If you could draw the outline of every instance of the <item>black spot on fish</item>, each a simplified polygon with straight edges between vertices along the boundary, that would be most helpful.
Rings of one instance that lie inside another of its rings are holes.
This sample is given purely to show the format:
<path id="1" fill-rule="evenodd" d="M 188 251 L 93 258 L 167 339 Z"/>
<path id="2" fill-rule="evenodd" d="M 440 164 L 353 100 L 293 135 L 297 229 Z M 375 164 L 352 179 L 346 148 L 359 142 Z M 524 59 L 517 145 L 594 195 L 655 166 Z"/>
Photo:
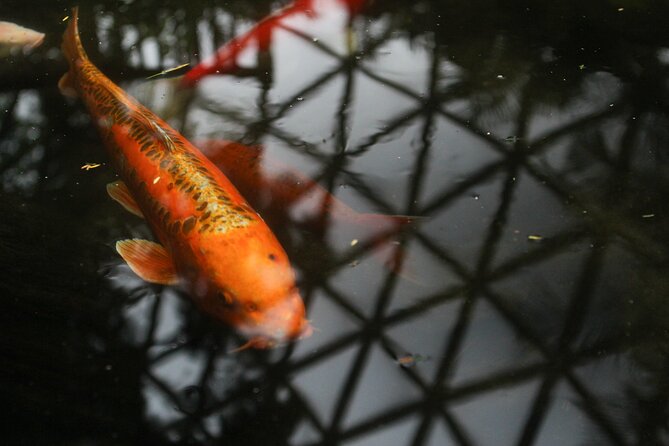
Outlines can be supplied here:
<path id="1" fill-rule="evenodd" d="M 268 258 L 272 261 L 276 261 L 276 257 L 275 254 L 271 253 L 268 256 Z"/>
<path id="2" fill-rule="evenodd" d="M 182 230 L 184 234 L 188 234 L 193 228 L 195 226 L 196 220 L 195 218 L 191 216 L 184 221 L 182 226 Z"/>

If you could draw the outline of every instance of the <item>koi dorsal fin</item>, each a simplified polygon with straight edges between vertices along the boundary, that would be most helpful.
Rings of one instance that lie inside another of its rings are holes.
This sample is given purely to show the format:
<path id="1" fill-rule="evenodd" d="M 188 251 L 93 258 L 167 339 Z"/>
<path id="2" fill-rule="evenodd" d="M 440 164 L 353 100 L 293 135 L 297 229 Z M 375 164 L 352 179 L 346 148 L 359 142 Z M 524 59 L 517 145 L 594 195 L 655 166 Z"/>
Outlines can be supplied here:
<path id="1" fill-rule="evenodd" d="M 139 277 L 148 282 L 166 285 L 173 285 L 177 283 L 178 279 L 174 265 L 170 256 L 166 249 L 161 245 L 147 240 L 139 239 L 120 240 L 116 244 L 116 249 L 129 266 Z"/>
<path id="2" fill-rule="evenodd" d="M 150 119 L 150 123 L 157 133 L 161 142 L 162 142 L 167 152 L 172 153 L 176 152 L 176 147 L 174 142 L 164 129 L 154 121 Z"/>
<path id="3" fill-rule="evenodd" d="M 123 181 L 116 181 L 111 183 L 107 184 L 107 192 L 111 198 L 122 205 L 126 210 L 139 217 L 144 218 L 143 214 L 127 187 Z"/>

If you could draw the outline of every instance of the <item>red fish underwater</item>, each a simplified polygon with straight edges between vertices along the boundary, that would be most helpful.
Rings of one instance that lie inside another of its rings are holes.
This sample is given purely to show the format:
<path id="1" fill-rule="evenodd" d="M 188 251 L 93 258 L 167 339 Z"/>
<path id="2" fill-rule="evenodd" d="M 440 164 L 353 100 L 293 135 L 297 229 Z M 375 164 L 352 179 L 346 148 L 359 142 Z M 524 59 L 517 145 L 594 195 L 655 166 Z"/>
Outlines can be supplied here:
<path id="1" fill-rule="evenodd" d="M 197 147 L 237 186 L 240 191 L 274 228 L 285 227 L 287 223 L 292 222 L 319 235 L 329 223 L 347 229 L 349 233 L 360 239 L 361 243 L 380 250 L 381 261 L 397 273 L 401 272 L 393 265 L 393 260 L 382 257 L 393 254 L 384 249 L 395 235 L 411 224 L 419 221 L 420 217 L 366 213 L 358 212 L 332 194 L 313 179 L 272 157 L 261 146 L 247 146 L 236 142 L 221 140 L 196 141 Z M 405 272 L 404 276 L 409 278 L 410 274 Z"/>
<path id="2" fill-rule="evenodd" d="M 298 15 L 315 17 L 318 0 L 295 0 L 294 2 L 259 21 L 247 32 L 230 40 L 223 46 L 217 50 L 216 54 L 200 63 L 182 77 L 181 85 L 185 87 L 192 87 L 204 77 L 213 74 L 233 73 L 237 68 L 237 56 L 252 43 L 256 43 L 259 51 L 264 52 L 268 50 L 272 40 L 273 31 L 280 26 L 285 19 Z M 350 15 L 355 15 L 361 10 L 366 0 L 319 0 L 325 3 L 343 3 Z"/>
<path id="3" fill-rule="evenodd" d="M 232 325 L 250 340 L 245 346 L 262 348 L 307 336 L 311 333 L 311 327 L 305 317 L 304 305 L 296 286 L 294 272 L 285 252 L 269 228 L 222 172 L 197 149 L 168 124 L 128 95 L 99 71 L 88 58 L 79 39 L 76 7 L 63 38 L 62 48 L 70 69 L 60 80 L 59 86 L 63 94 L 81 98 L 92 116 L 116 169 L 124 181 L 110 184 L 107 189 L 112 197 L 133 213 L 144 217 L 160 243 L 136 239 L 119 241 L 115 247 L 133 271 L 146 281 L 164 284 L 182 283 L 198 306 L 206 312 Z"/>

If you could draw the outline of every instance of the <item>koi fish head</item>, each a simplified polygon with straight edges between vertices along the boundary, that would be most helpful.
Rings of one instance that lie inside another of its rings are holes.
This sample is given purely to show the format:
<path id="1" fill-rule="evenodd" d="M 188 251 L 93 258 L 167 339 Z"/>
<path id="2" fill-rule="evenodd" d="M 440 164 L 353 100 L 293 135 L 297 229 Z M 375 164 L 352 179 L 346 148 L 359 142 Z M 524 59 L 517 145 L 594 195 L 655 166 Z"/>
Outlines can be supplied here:
<path id="1" fill-rule="evenodd" d="M 282 343 L 307 337 L 311 335 L 313 329 L 305 318 L 304 307 L 302 300 L 298 292 L 294 291 L 276 304 L 262 308 L 254 308 L 246 312 L 243 319 L 236 324 L 238 330 L 250 339 L 249 344 L 256 348 L 269 348 Z"/>
<path id="2" fill-rule="evenodd" d="M 229 244 L 216 250 L 216 243 L 207 244 L 202 248 L 206 253 L 207 264 L 202 270 L 207 271 L 206 284 L 194 292 L 206 310 L 214 316 L 224 320 L 237 329 L 241 334 L 250 339 L 250 345 L 257 348 L 265 348 L 289 341 L 309 336 L 312 330 L 305 316 L 305 308 L 295 283 L 295 276 L 286 254 L 271 234 L 265 241 L 261 234 L 257 234 L 253 237 L 244 238 L 241 246 L 233 246 Z M 238 251 L 239 255 L 230 255 L 232 250 Z"/>

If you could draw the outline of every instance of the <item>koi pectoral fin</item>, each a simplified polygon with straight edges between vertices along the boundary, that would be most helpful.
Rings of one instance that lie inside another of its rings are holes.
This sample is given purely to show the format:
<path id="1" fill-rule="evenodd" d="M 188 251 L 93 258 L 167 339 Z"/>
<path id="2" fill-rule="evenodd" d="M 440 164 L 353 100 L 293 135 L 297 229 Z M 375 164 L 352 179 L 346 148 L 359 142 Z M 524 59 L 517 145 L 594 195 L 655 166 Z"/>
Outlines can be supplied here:
<path id="1" fill-rule="evenodd" d="M 107 192 L 111 198 L 122 205 L 128 211 L 142 218 L 144 218 L 143 214 L 124 182 L 120 181 L 118 181 L 107 184 Z"/>
<path id="2" fill-rule="evenodd" d="M 175 267 L 169 254 L 165 248 L 161 245 L 147 240 L 139 239 L 120 240 L 116 244 L 116 250 L 127 263 L 128 265 L 139 277 L 148 282 L 166 285 L 173 285 L 177 283 L 178 279 Z"/>

